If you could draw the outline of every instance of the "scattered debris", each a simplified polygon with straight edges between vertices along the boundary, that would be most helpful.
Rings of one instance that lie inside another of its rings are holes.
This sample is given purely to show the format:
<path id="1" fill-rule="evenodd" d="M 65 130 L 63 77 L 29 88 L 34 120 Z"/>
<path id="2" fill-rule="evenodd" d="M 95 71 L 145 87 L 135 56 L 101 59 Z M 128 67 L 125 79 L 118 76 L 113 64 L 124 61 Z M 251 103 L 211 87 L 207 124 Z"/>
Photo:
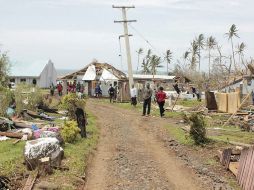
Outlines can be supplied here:
<path id="1" fill-rule="evenodd" d="M 0 189 L 2 190 L 6 190 L 10 189 L 10 179 L 4 176 L 0 176 Z"/>
<path id="2" fill-rule="evenodd" d="M 55 138 L 50 137 L 46 138 L 40 138 L 35 140 L 29 141 L 27 141 L 24 149 L 24 153 L 25 161 L 26 165 L 29 170 L 33 170 L 38 166 L 40 162 L 39 160 L 42 158 L 46 157 L 50 157 L 51 163 L 53 165 L 60 166 L 63 158 L 64 153 L 63 149 L 60 145 L 59 141 Z"/>
<path id="3" fill-rule="evenodd" d="M 32 190 L 36 179 L 38 175 L 38 170 L 34 170 L 36 171 L 31 172 L 29 176 L 23 189 L 24 190 Z"/>

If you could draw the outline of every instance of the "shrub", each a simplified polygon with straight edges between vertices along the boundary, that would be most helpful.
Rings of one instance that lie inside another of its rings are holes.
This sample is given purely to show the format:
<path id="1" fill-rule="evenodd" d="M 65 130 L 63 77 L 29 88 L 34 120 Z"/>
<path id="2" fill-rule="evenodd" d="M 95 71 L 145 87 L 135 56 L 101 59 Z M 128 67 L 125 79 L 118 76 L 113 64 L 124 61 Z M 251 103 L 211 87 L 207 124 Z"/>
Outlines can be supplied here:
<path id="1" fill-rule="evenodd" d="M 206 124 L 204 118 L 201 114 L 196 113 L 192 114 L 191 115 L 189 118 L 190 124 L 191 122 L 190 135 L 193 139 L 195 143 L 196 144 L 201 145 L 199 144 L 203 144 L 207 142 L 206 133 Z"/>
<path id="2" fill-rule="evenodd" d="M 61 103 L 59 107 L 62 109 L 64 109 L 68 111 L 68 114 L 67 114 L 71 119 L 75 119 L 76 118 L 75 113 L 77 107 L 81 108 L 81 109 L 85 110 L 85 100 L 83 99 L 79 99 L 77 95 L 75 93 L 71 93 L 66 95 L 62 98 Z"/>
<path id="3" fill-rule="evenodd" d="M 6 116 L 6 111 L 7 109 L 14 100 L 14 95 L 12 91 L 6 88 L 1 88 L 0 91 L 0 116 Z"/>
<path id="4" fill-rule="evenodd" d="M 79 134 L 80 130 L 78 127 L 76 122 L 74 121 L 65 121 L 64 124 L 63 128 L 61 130 L 61 135 L 65 142 L 71 143 L 75 142 L 76 139 L 78 134 Z"/>
<path id="5" fill-rule="evenodd" d="M 19 84 L 16 88 L 14 94 L 15 94 L 16 108 L 16 112 L 19 113 L 24 109 L 28 109 L 34 111 L 36 111 L 37 107 L 43 100 L 43 96 L 40 89 L 31 85 L 23 84 Z"/>

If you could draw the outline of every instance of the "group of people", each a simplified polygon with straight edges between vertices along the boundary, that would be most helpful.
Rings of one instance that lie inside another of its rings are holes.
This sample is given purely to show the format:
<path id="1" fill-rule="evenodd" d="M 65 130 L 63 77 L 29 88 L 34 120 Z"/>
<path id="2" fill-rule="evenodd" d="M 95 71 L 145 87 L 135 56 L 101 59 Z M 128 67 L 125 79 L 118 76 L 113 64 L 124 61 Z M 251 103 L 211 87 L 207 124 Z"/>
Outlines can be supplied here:
<path id="1" fill-rule="evenodd" d="M 73 93 L 78 92 L 83 93 L 84 91 L 84 85 L 79 82 L 77 83 L 74 81 L 73 83 L 69 82 L 67 82 L 67 93 Z"/>
<path id="2" fill-rule="evenodd" d="M 143 112 L 142 116 L 148 116 L 150 115 L 152 98 L 153 92 L 153 91 L 151 88 L 149 83 L 147 83 L 145 88 L 143 92 Z M 160 112 L 160 116 L 163 117 L 164 115 L 165 110 L 164 108 L 165 100 L 167 97 L 166 93 L 164 91 L 163 87 L 159 87 L 158 91 L 155 94 L 155 100 L 157 103 L 159 107 Z M 130 91 L 131 97 L 131 104 L 134 106 L 136 106 L 137 102 L 137 90 L 133 84 L 132 87 Z"/>
<path id="3" fill-rule="evenodd" d="M 84 85 L 79 82 L 77 83 L 74 81 L 73 83 L 69 82 L 67 82 L 67 93 L 77 93 L 75 92 L 82 93 L 83 95 L 84 89 Z M 58 82 L 56 86 L 52 83 L 50 86 L 50 92 L 51 96 L 53 96 L 55 92 L 56 89 L 57 91 L 59 96 L 62 96 L 63 94 L 63 86 L 61 82 Z"/>

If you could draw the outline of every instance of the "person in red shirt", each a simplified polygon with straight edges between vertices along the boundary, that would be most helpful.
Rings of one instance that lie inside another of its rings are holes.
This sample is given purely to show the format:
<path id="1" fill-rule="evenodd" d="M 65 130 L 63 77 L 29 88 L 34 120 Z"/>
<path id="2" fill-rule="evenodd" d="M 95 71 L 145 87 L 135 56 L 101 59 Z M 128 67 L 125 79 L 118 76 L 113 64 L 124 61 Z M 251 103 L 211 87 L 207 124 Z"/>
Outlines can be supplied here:
<path id="1" fill-rule="evenodd" d="M 164 116 L 165 108 L 164 110 L 165 99 L 167 98 L 166 93 L 162 90 L 164 90 L 163 87 L 160 87 L 158 92 L 156 94 L 156 98 L 160 111 L 160 116 L 162 117 Z"/>

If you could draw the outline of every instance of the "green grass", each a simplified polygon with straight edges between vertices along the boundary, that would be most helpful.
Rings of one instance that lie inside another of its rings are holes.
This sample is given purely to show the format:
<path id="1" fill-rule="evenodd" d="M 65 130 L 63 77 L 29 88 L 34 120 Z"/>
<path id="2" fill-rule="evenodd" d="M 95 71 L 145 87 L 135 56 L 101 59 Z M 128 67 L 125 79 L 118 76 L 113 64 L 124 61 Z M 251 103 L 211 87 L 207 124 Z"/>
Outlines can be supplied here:
<path id="1" fill-rule="evenodd" d="M 171 125 L 168 125 L 164 127 L 168 130 L 168 131 L 170 135 L 171 136 L 177 141 L 181 144 L 188 145 L 193 145 L 194 143 L 194 141 L 190 138 L 188 134 L 186 134 L 184 130 L 183 130 L 179 127 L 176 125 L 175 126 Z"/>
<path id="2" fill-rule="evenodd" d="M 179 105 L 181 105 L 187 107 L 193 107 L 198 106 L 204 104 L 204 102 L 200 101 L 202 102 L 195 100 L 190 100 L 182 99 L 184 100 L 180 99 L 182 100 L 178 100 L 176 104 Z"/>
<path id="3" fill-rule="evenodd" d="M 208 137 L 214 140 L 217 140 L 226 142 L 231 141 L 242 143 L 253 144 L 254 142 L 254 134 L 250 132 L 238 131 L 237 132 L 231 131 L 221 131 L 219 135 L 213 136 Z"/>
<path id="4" fill-rule="evenodd" d="M 50 176 L 49 181 L 51 181 L 58 185 L 63 189 L 76 189 L 76 186 L 80 184 L 75 180 L 77 176 L 83 176 L 87 165 L 87 161 L 88 157 L 91 152 L 96 146 L 99 136 L 99 130 L 96 126 L 96 118 L 92 114 L 88 112 L 88 120 L 89 124 L 87 126 L 87 130 L 88 138 L 83 138 L 79 137 L 75 142 L 74 144 L 66 143 L 64 147 L 64 153 L 66 158 L 67 159 L 63 160 L 63 165 L 68 167 L 70 171 L 63 171 L 55 170 L 54 175 Z"/>
<path id="5" fill-rule="evenodd" d="M 95 149 L 99 136 L 99 130 L 96 126 L 96 118 L 90 113 L 88 113 L 88 120 L 89 124 L 87 126 L 87 132 L 88 138 L 83 138 L 79 137 L 74 144 L 65 143 L 64 150 L 65 158 L 62 163 L 62 165 L 69 167 L 69 171 L 54 170 L 54 174 L 50 176 L 46 177 L 49 182 L 52 182 L 61 187 L 61 189 L 76 189 L 81 184 L 77 180 L 76 176 L 83 176 L 87 165 L 87 160 L 89 155 L 93 149 Z M 9 140 L 0 142 L 0 175 L 8 176 L 9 177 L 15 174 L 25 172 L 26 170 L 25 166 L 22 164 L 24 160 L 23 153 L 25 142 L 23 141 L 15 145 L 12 144 L 14 140 Z"/>
<path id="6" fill-rule="evenodd" d="M 0 177 L 1 175 L 6 176 L 11 176 L 15 174 L 13 173 L 19 173 L 25 170 L 25 166 L 22 163 L 24 159 L 23 158 L 23 151 L 25 143 L 24 141 L 18 143 L 14 145 L 13 144 L 14 140 L 9 140 L 5 141 L 1 141 L 0 144 Z"/>

